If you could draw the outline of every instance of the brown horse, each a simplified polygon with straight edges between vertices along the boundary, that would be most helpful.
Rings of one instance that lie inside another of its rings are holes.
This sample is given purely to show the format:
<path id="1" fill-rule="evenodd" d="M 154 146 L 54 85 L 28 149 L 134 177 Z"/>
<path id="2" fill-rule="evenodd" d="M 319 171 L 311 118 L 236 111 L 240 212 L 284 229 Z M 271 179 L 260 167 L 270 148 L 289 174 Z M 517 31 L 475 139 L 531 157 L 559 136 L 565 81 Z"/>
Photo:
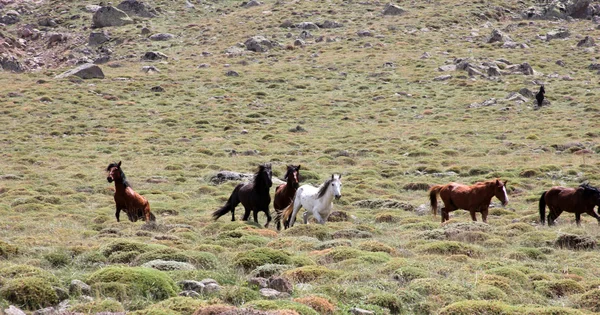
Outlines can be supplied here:
<path id="1" fill-rule="evenodd" d="M 508 198 L 505 186 L 507 181 L 502 182 L 498 179 L 483 181 L 470 186 L 456 183 L 450 183 L 446 185 L 437 185 L 432 187 L 429 191 L 431 205 L 434 215 L 437 215 L 437 201 L 436 196 L 439 194 L 445 206 L 441 209 L 442 223 L 449 220 L 449 212 L 459 209 L 464 209 L 469 211 L 473 221 L 477 221 L 475 213 L 479 211 L 482 215 L 482 220 L 487 223 L 488 208 L 492 198 L 495 196 L 501 201 L 504 207 L 508 202 Z"/>
<path id="2" fill-rule="evenodd" d="M 299 186 L 299 171 L 301 166 L 299 164 L 298 166 L 288 165 L 286 174 L 285 174 L 284 178 L 287 182 L 278 186 L 275 193 L 274 200 L 274 208 L 277 214 L 284 210 L 293 200 L 295 193 Z M 277 220 L 277 229 L 280 230 L 281 228 L 281 223 Z"/>
<path id="3" fill-rule="evenodd" d="M 550 210 L 547 219 L 549 225 L 554 225 L 554 222 L 563 211 L 571 213 L 575 213 L 577 226 L 580 226 L 581 214 L 586 213 L 597 219 L 600 225 L 600 216 L 594 210 L 594 206 L 600 206 L 600 190 L 588 184 L 582 184 L 577 188 L 553 187 L 542 194 L 539 203 L 540 221 L 543 226 L 545 223 L 545 209 L 546 204 Z"/>
<path id="4" fill-rule="evenodd" d="M 253 181 L 249 183 L 239 183 L 234 189 L 230 197 L 224 206 L 213 212 L 213 218 L 216 220 L 223 215 L 231 211 L 232 215 L 232 221 L 235 221 L 235 207 L 241 202 L 245 209 L 245 213 L 243 217 L 244 222 L 248 220 L 251 211 L 253 211 L 254 221 L 258 223 L 258 219 L 257 216 L 259 211 L 264 211 L 267 217 L 267 222 L 265 225 L 267 228 L 272 218 L 269 211 L 269 205 L 271 201 L 269 190 L 272 185 L 272 175 L 271 164 L 261 164 L 255 174 Z"/>
<path id="5" fill-rule="evenodd" d="M 108 173 L 107 181 L 110 183 L 114 181 L 115 185 L 115 191 L 114 198 L 116 205 L 116 211 L 115 215 L 118 222 L 120 221 L 120 211 L 123 210 L 127 213 L 128 217 L 131 222 L 135 222 L 140 218 L 144 218 L 146 222 L 155 221 L 156 219 L 154 215 L 150 212 L 150 207 L 147 199 L 135 192 L 127 181 L 124 173 L 120 167 L 121 165 L 121 160 L 117 163 L 110 163 L 106 170 Z"/>

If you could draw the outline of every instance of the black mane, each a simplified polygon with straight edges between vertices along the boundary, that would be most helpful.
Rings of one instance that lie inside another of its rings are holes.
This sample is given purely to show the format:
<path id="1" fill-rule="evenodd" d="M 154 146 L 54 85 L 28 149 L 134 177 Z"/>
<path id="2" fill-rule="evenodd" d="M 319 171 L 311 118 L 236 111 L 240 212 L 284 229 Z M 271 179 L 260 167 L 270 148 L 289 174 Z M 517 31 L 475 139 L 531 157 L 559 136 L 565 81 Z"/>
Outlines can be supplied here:
<path id="1" fill-rule="evenodd" d="M 579 186 L 579 187 L 584 189 L 584 194 L 587 195 L 600 195 L 600 190 L 596 187 L 589 185 L 589 183 L 584 183 Z"/>
<path id="2" fill-rule="evenodd" d="M 333 178 L 329 178 L 328 180 L 324 182 L 324 183 L 319 189 L 318 194 L 318 198 L 320 198 L 324 196 L 328 189 L 328 188 L 333 181 L 334 180 Z"/>
<path id="3" fill-rule="evenodd" d="M 126 177 L 124 173 L 118 164 L 119 163 L 112 163 L 110 164 L 109 164 L 106 170 L 107 172 L 111 170 L 111 169 L 115 167 L 119 170 L 121 178 L 122 178 L 122 184 L 126 187 L 131 187 L 131 186 L 126 179 Z"/>
<path id="4" fill-rule="evenodd" d="M 267 184 L 269 183 L 264 183 L 264 181 L 261 175 L 262 172 L 263 174 L 266 170 L 271 168 L 271 165 L 269 164 L 260 164 L 257 171 L 254 175 L 254 179 L 253 182 L 255 185 L 255 187 L 261 187 L 256 185 L 264 184 L 270 187 L 271 186 Z"/>

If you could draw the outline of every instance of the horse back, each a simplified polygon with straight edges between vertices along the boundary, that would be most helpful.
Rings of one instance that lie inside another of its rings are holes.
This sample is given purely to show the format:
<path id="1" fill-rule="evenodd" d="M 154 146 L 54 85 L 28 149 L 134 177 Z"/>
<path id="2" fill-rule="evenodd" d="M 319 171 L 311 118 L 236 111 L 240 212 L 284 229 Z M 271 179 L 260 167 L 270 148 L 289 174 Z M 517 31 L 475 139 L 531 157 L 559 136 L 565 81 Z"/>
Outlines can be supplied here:
<path id="1" fill-rule="evenodd" d="M 578 193 L 578 189 L 556 186 L 546 192 L 545 196 L 545 200 L 546 204 L 550 207 L 555 207 L 560 209 L 564 211 L 571 212 L 570 210 L 578 207 L 584 202 L 582 194 Z"/>
<path id="2" fill-rule="evenodd" d="M 440 190 L 440 196 L 445 204 L 449 203 L 460 209 L 471 210 L 478 210 L 482 205 L 489 204 L 494 194 L 487 192 L 487 189 L 485 185 L 477 184 L 469 186 L 467 185 L 456 183 L 449 183 Z"/>

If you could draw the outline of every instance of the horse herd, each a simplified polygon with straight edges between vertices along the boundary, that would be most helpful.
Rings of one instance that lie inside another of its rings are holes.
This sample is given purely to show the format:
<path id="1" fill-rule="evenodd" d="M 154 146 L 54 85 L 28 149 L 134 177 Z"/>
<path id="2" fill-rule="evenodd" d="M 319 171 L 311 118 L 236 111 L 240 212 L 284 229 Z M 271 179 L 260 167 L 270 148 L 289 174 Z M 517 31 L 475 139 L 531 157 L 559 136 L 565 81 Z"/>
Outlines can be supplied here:
<path id="1" fill-rule="evenodd" d="M 319 223 L 324 225 L 332 211 L 333 200 L 341 198 L 341 175 L 334 174 L 318 187 L 307 184 L 299 186 L 301 166 L 288 165 L 284 179 L 287 181 L 276 188 L 273 205 L 276 212 L 274 220 L 279 231 L 282 225 L 286 229 L 294 225 L 298 211 L 302 208 L 306 210 L 303 215 L 303 221 L 306 225 L 311 215 Z M 488 211 L 491 200 L 494 196 L 505 206 L 509 200 L 506 187 L 507 181 L 494 179 L 483 182 L 479 182 L 469 186 L 456 183 L 432 186 L 429 190 L 430 204 L 434 215 L 437 215 L 437 195 L 445 205 L 440 209 L 442 224 L 449 219 L 449 212 L 459 209 L 469 210 L 472 221 L 476 221 L 476 212 L 481 213 L 483 222 L 487 222 Z M 597 219 L 600 225 L 600 217 L 593 209 L 600 204 L 600 189 L 585 183 L 576 188 L 554 187 L 542 193 L 539 202 L 540 223 L 552 225 L 562 212 L 575 213 L 577 226 L 579 227 L 582 213 L 586 213 Z M 266 228 L 272 220 L 269 209 L 271 199 L 269 190 L 272 185 L 272 168 L 270 163 L 260 165 L 251 182 L 238 184 L 224 206 L 213 212 L 212 215 L 215 220 L 231 211 L 233 221 L 235 221 L 235 207 L 241 202 L 245 210 L 243 220 L 248 220 L 252 210 L 255 223 L 258 222 L 258 212 L 265 212 L 267 219 Z M 128 183 L 121 167 L 121 162 L 109 164 L 106 170 L 108 174 L 107 179 L 109 183 L 114 182 L 115 188 L 116 218 L 119 222 L 120 210 L 125 211 L 130 221 L 134 222 L 141 218 L 148 222 L 157 220 L 150 210 L 147 199 L 135 192 Z M 546 218 L 546 205 L 550 210 Z"/>

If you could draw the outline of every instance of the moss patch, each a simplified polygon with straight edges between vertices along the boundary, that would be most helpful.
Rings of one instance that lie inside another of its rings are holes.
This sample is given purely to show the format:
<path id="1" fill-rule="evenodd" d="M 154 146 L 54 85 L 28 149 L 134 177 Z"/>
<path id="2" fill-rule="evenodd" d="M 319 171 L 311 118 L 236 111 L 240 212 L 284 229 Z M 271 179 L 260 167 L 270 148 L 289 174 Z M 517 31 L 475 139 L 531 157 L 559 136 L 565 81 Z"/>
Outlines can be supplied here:
<path id="1" fill-rule="evenodd" d="M 57 304 L 59 299 L 51 284 L 45 279 L 33 276 L 21 277 L 9 280 L 4 284 L 0 290 L 0 297 L 11 303 L 30 310 L 34 310 Z"/>
<path id="2" fill-rule="evenodd" d="M 148 268 L 136 267 L 129 267 L 111 266 L 97 271 L 89 276 L 87 283 L 91 285 L 98 283 L 109 283 L 114 282 L 124 284 L 127 286 L 128 295 L 132 297 L 135 296 L 143 297 L 154 300 L 163 300 L 176 295 L 178 289 L 173 280 L 164 273 L 160 271 Z"/>

